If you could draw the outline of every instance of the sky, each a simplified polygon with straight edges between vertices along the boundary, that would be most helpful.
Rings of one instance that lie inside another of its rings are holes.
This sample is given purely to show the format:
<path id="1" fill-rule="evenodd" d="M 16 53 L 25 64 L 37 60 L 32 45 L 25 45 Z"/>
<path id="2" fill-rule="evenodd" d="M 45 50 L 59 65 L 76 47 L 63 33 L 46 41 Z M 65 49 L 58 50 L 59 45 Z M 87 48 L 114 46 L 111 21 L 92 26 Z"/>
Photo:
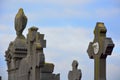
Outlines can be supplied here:
<path id="1" fill-rule="evenodd" d="M 60 73 L 60 79 L 63 80 L 68 80 L 68 72 L 72 69 L 71 65 L 73 60 L 78 60 L 79 64 L 78 68 L 81 69 L 82 73 L 82 80 L 93 80 L 94 78 L 94 61 L 93 59 L 89 59 L 87 52 L 87 50 L 89 43 L 93 41 L 94 37 L 93 31 L 97 22 L 104 22 L 105 26 L 107 29 L 107 37 L 111 37 L 115 45 L 111 56 L 107 56 L 107 64 L 106 68 L 107 80 L 120 80 L 120 35 L 119 37 L 120 31 L 120 1 L 118 0 L 0 0 L 0 76 L 2 76 L 2 80 L 7 80 L 7 67 L 4 56 L 10 42 L 14 40 L 16 36 L 16 33 L 14 27 L 14 19 L 20 7 L 21 8 L 25 9 L 24 10 L 25 15 L 27 16 L 28 20 L 26 28 L 23 33 L 25 37 L 28 32 L 28 28 L 35 26 L 39 28 L 39 32 L 43 34 L 45 34 L 45 38 L 47 41 L 47 46 L 44 50 L 44 51 L 46 62 L 54 63 L 55 67 L 54 69 L 54 73 Z"/>

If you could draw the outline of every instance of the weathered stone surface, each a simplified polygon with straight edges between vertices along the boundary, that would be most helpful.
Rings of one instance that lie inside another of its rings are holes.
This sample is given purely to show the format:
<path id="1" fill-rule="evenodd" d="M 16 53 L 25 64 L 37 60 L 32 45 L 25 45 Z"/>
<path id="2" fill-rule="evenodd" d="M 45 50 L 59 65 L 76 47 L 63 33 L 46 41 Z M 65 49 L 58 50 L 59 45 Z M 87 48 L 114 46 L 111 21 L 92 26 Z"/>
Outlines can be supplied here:
<path id="1" fill-rule="evenodd" d="M 40 80 L 60 80 L 60 74 L 55 75 L 57 74 L 45 73 L 41 73 L 40 76 Z"/>
<path id="2" fill-rule="evenodd" d="M 15 24 L 14 22 L 15 26 L 16 34 L 17 34 L 17 38 L 24 38 L 24 35 L 23 37 L 22 33 L 26 26 L 27 22 L 27 18 L 24 13 L 22 8 L 20 8 L 16 16 L 15 17 Z"/>
<path id="3" fill-rule="evenodd" d="M 104 25 L 104 23 L 98 22 L 96 25 L 94 32 L 94 38 L 93 42 L 90 42 L 88 48 L 87 52 L 88 52 L 89 57 L 92 59 L 94 59 L 94 80 L 106 80 L 106 61 L 107 55 L 111 55 L 112 51 L 114 47 L 114 44 L 111 38 L 107 38 L 106 35 L 107 30 Z"/>
<path id="4" fill-rule="evenodd" d="M 52 73 L 54 69 L 54 64 L 50 63 L 45 63 L 43 68 L 41 68 L 41 73 Z"/>
<path id="5" fill-rule="evenodd" d="M 44 40 L 44 34 L 40 34 L 37 30 L 39 29 L 37 27 L 33 27 L 29 28 L 28 34 L 26 39 L 22 33 L 24 29 L 26 26 L 27 22 L 27 18 L 24 14 L 23 9 L 20 9 L 17 14 L 15 18 L 15 28 L 17 35 L 16 39 L 10 43 L 8 49 L 5 53 L 6 53 L 5 55 L 7 63 L 8 69 L 8 80 L 58 80 L 60 79 L 60 75 L 58 74 L 53 74 L 54 68 L 54 64 L 50 63 L 45 64 L 45 58 L 43 50 L 46 46 L 46 40 Z"/>
<path id="6" fill-rule="evenodd" d="M 23 9 L 20 9 L 17 14 L 15 18 L 15 27 L 17 35 L 16 39 L 14 41 L 10 42 L 8 49 L 5 53 L 7 53 L 5 55 L 7 63 L 8 69 L 8 80 L 17 80 L 17 76 L 19 75 L 18 72 L 21 60 L 26 57 L 27 53 L 26 39 L 25 38 L 23 34 L 22 36 L 22 33 L 24 29 L 25 28 L 27 23 L 27 19 L 24 14 Z"/>
<path id="7" fill-rule="evenodd" d="M 78 63 L 75 59 L 72 64 L 72 71 L 69 71 L 68 76 L 68 80 L 81 80 L 82 74 L 81 70 L 76 68 L 78 67 Z"/>

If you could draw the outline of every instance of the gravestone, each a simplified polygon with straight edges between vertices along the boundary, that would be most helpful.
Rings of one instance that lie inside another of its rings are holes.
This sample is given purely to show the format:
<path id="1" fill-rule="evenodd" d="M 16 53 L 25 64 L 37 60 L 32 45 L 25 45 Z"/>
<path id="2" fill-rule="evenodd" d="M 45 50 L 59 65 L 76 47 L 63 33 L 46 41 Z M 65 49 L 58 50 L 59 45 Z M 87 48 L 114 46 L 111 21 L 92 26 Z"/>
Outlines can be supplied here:
<path id="1" fill-rule="evenodd" d="M 106 61 L 107 55 L 111 55 L 112 51 L 114 47 L 114 44 L 111 38 L 106 37 L 106 34 L 107 30 L 104 25 L 104 23 L 100 22 L 99 21 L 96 25 L 94 32 L 94 38 L 93 42 L 90 42 L 88 48 L 88 50 L 87 51 L 90 58 L 90 59 L 94 59 L 94 80 L 106 80 Z"/>
<path id="2" fill-rule="evenodd" d="M 72 71 L 69 71 L 68 76 L 68 80 L 81 80 L 82 74 L 81 70 L 79 69 L 78 68 L 78 63 L 75 59 L 72 63 Z"/>
<path id="3" fill-rule="evenodd" d="M 28 34 L 26 39 L 25 37 L 22 33 L 26 26 L 27 22 L 27 18 L 24 13 L 22 8 L 20 8 L 15 18 L 15 26 L 16 34 L 17 36 L 15 40 L 11 42 L 10 43 L 5 55 L 7 63 L 8 70 L 8 80 L 60 80 L 60 75 L 58 74 L 53 74 L 54 68 L 54 64 L 52 63 L 46 63 L 45 61 L 45 57 L 43 49 L 44 48 L 46 47 L 46 40 L 44 40 L 44 34 L 40 34 L 42 33 L 38 32 L 38 28 L 33 26 L 34 27 L 29 28 Z"/>

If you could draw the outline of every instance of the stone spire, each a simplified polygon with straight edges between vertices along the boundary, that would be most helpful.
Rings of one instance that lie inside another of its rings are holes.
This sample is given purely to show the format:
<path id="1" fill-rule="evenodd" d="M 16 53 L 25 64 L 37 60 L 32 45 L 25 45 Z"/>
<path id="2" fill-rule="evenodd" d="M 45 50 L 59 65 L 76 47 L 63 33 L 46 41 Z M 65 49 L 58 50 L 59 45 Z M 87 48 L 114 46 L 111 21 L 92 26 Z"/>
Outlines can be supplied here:
<path id="1" fill-rule="evenodd" d="M 15 17 L 15 23 L 14 21 L 15 27 L 17 38 L 24 38 L 24 35 L 23 37 L 22 33 L 26 26 L 27 22 L 27 17 L 26 17 L 22 8 L 21 7 Z"/>

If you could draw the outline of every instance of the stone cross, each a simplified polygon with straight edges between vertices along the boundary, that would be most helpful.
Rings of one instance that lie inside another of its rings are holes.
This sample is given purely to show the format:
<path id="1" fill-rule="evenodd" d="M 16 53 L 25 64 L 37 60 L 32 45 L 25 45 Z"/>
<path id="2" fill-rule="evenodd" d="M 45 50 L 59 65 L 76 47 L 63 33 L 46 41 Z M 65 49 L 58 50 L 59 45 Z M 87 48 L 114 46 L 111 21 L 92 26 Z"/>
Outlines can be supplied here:
<path id="1" fill-rule="evenodd" d="M 30 80 L 40 80 L 40 76 L 39 78 L 40 74 L 40 68 L 42 65 L 42 68 L 45 62 L 45 59 L 43 51 L 43 48 L 47 47 L 46 46 L 46 40 L 44 40 L 44 34 L 39 34 L 41 33 L 37 32 L 38 28 L 36 27 L 31 27 L 30 29 L 29 27 L 29 32 L 27 36 L 28 50 L 28 55 L 26 56 L 30 57 L 30 65 L 32 66 L 29 66 L 33 69 L 29 71 L 31 72 L 29 73 L 33 76 L 32 77 L 30 76 L 31 77 Z"/>
<path id="2" fill-rule="evenodd" d="M 94 80 L 106 80 L 106 61 L 107 55 L 111 55 L 112 51 L 114 47 L 114 44 L 111 38 L 106 37 L 106 33 L 107 31 L 104 25 L 104 23 L 100 22 L 99 21 L 96 25 L 94 32 L 94 38 L 93 42 L 90 42 L 88 48 L 87 52 L 88 52 L 89 57 L 92 59 L 94 59 Z"/>
<path id="3" fill-rule="evenodd" d="M 75 59 L 72 64 L 72 71 L 69 71 L 68 78 L 70 80 L 81 80 L 82 74 L 80 69 L 77 69 L 78 65 L 78 63 Z"/>

